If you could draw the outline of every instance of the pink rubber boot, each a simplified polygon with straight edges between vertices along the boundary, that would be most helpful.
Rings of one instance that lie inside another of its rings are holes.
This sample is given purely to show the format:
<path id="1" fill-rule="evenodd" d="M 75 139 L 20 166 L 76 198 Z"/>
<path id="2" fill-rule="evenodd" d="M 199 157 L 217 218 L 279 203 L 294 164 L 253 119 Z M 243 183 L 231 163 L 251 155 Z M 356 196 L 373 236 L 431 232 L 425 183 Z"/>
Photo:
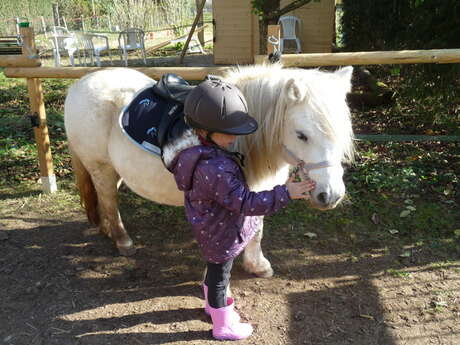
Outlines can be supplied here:
<path id="1" fill-rule="evenodd" d="M 209 315 L 210 315 L 210 307 L 208 301 L 208 286 L 205 284 L 203 284 L 204 297 L 205 301 L 205 307 L 204 309 L 206 314 Z"/>
<path id="2" fill-rule="evenodd" d="M 208 302 L 208 286 L 205 284 L 203 284 L 203 288 L 205 300 L 205 307 L 204 309 L 206 314 L 209 315 L 210 315 L 210 308 L 211 308 Z M 237 312 L 233 310 L 233 317 L 235 322 L 239 322 L 240 321 L 240 317 L 238 313 Z M 227 305 L 233 304 L 234 302 L 233 298 L 229 297 L 227 297 Z"/>
<path id="3" fill-rule="evenodd" d="M 238 321 L 235 321 L 234 316 L 235 313 L 233 299 L 231 299 L 231 303 L 225 307 L 220 308 L 216 308 L 209 307 L 210 312 L 213 324 L 213 328 L 212 332 L 215 339 L 222 340 L 239 340 L 244 339 L 250 336 L 253 332 L 253 328 L 250 324 L 246 323 L 242 323 Z"/>

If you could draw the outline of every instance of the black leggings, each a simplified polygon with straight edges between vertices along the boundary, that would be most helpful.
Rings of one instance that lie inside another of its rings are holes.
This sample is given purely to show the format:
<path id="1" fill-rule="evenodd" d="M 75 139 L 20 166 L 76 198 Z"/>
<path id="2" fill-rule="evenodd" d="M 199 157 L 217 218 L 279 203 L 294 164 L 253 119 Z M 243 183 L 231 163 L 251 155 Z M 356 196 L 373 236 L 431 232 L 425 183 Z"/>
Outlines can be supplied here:
<path id="1" fill-rule="evenodd" d="M 227 306 L 227 299 L 226 292 L 229 282 L 231 275 L 231 271 L 233 263 L 233 259 L 220 264 L 207 263 L 207 271 L 206 275 L 205 282 L 208 288 L 208 301 L 209 305 L 213 308 L 221 308 Z"/>

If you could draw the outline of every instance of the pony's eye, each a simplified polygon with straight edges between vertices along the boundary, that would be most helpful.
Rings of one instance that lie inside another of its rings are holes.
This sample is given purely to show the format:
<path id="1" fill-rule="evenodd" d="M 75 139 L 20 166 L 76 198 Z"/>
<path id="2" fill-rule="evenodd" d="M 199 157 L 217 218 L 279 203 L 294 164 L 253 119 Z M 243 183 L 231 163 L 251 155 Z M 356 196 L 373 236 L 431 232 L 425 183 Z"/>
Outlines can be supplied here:
<path id="1" fill-rule="evenodd" d="M 297 131 L 297 135 L 298 139 L 303 140 L 301 141 L 307 142 L 308 140 L 307 136 L 303 133 L 299 131 Z"/>

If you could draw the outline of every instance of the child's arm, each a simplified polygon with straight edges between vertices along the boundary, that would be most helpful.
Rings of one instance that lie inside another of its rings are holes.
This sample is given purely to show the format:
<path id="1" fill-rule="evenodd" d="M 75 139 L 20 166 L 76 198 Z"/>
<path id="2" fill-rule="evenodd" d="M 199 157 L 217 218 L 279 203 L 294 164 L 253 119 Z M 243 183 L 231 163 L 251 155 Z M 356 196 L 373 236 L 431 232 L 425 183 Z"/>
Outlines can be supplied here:
<path id="1" fill-rule="evenodd" d="M 286 206 L 291 199 L 308 198 L 304 193 L 314 188 L 314 183 L 308 182 L 307 181 L 296 183 L 289 179 L 287 185 L 281 185 L 275 186 L 271 191 L 254 192 L 250 191 L 241 180 L 239 180 L 232 172 L 216 171 L 205 171 L 204 181 L 208 181 L 205 187 L 212 198 L 221 205 L 229 210 L 243 214 L 246 216 L 256 216 L 269 215 Z M 207 169 L 214 170 L 211 166 Z"/>

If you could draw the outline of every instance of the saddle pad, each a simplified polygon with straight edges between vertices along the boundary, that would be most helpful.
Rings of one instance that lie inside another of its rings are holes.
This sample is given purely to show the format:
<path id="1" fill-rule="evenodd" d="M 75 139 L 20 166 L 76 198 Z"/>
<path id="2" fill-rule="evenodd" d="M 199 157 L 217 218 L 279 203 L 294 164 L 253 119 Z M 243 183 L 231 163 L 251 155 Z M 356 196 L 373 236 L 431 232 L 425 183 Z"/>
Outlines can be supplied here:
<path id="1" fill-rule="evenodd" d="M 141 148 L 160 157 L 162 156 L 162 149 L 165 144 L 181 136 L 189 126 L 184 122 L 183 107 L 181 103 L 166 99 L 154 93 L 151 86 L 140 91 L 128 105 L 122 111 L 119 122 L 123 132 L 132 141 Z"/>

